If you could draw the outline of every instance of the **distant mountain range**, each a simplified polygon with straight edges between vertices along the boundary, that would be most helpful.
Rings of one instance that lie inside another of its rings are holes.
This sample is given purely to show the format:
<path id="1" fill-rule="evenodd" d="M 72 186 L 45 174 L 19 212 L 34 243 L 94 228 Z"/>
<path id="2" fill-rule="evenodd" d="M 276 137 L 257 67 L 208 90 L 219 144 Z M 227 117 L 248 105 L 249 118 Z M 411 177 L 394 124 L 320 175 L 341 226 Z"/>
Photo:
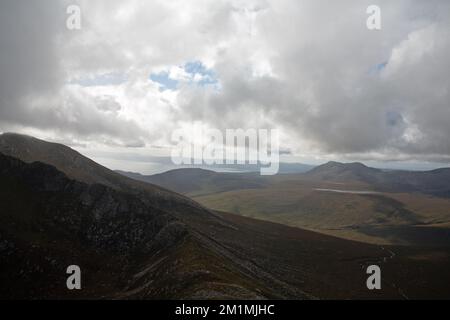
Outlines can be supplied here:
<path id="1" fill-rule="evenodd" d="M 261 165 L 245 164 L 233 164 L 229 165 L 225 164 L 221 165 L 214 164 L 212 165 L 204 165 L 199 167 L 199 169 L 227 172 L 243 173 L 254 172 L 261 173 Z M 312 165 L 300 163 L 279 162 L 278 174 L 304 173 L 315 167 Z M 195 168 L 193 165 L 193 169 Z"/>
<path id="2" fill-rule="evenodd" d="M 223 212 L 214 211 L 185 196 L 155 185 L 130 179 L 101 166 L 68 147 L 17 134 L 2 134 L 0 140 L 0 298 L 129 299 L 210 299 L 214 298 L 243 299 L 374 298 L 434 298 L 450 297 L 449 280 L 450 257 L 439 247 L 428 248 L 412 247 L 384 247 L 345 240 L 301 229 L 246 218 Z M 215 173 L 201 171 L 187 172 L 193 180 L 202 177 L 198 185 L 203 191 L 214 184 L 225 191 L 231 184 L 266 190 L 268 181 L 254 176 L 255 181 L 246 182 L 246 177 L 235 175 L 225 182 Z M 374 263 L 383 264 L 383 292 L 373 292 L 366 289 L 365 267 Z M 82 270 L 82 291 L 68 291 L 65 285 L 67 265 L 78 264 Z M 173 173 L 152 178 L 157 182 L 178 180 L 179 187 L 191 192 L 193 184 L 183 184 L 183 178 Z"/>
<path id="3" fill-rule="evenodd" d="M 346 182 L 352 181 L 364 183 L 379 191 L 392 192 L 416 192 L 428 194 L 441 197 L 450 197 L 450 168 L 444 168 L 427 171 L 382 170 L 368 167 L 361 163 L 349 163 L 329 162 L 311 170 L 305 174 L 305 177 L 317 180 L 325 181 Z"/>
<path id="4" fill-rule="evenodd" d="M 290 175 L 302 179 L 308 179 L 318 182 L 359 183 L 375 191 L 388 192 L 417 192 L 442 197 L 450 197 L 450 168 L 444 168 L 426 171 L 383 170 L 369 167 L 361 163 L 343 163 L 332 161 L 312 168 L 302 174 Z M 261 176 L 257 173 L 227 173 L 195 168 L 186 168 L 168 171 L 164 173 L 153 175 L 142 175 L 138 173 L 120 171 L 116 172 L 133 179 L 150 183 L 181 193 L 193 196 L 204 194 L 228 191 L 240 189 L 264 188 L 269 181 L 278 180 L 283 178 L 269 178 Z"/>
<path id="5" fill-rule="evenodd" d="M 186 194 L 194 196 L 226 191 L 234 190 L 238 188 L 259 188 L 264 187 L 264 182 L 259 173 L 223 173 L 202 169 L 194 168 L 192 169 L 177 169 L 168 171 L 164 173 L 152 175 L 142 175 L 138 173 L 119 171 L 116 172 L 133 179 L 157 185 L 179 193 Z"/>
<path id="6" fill-rule="evenodd" d="M 270 176 L 261 176 L 256 173 L 221 173 L 197 169 L 179 169 L 151 176 L 122 172 L 126 176 L 160 186 L 189 196 L 211 209 L 226 211 L 254 218 L 262 219 L 297 227 L 307 228 L 345 238 L 374 243 L 417 244 L 450 246 L 450 194 L 450 169 L 445 168 L 422 172 L 416 171 L 384 170 L 368 167 L 361 163 L 349 163 L 330 162 L 316 167 L 305 173 Z"/>

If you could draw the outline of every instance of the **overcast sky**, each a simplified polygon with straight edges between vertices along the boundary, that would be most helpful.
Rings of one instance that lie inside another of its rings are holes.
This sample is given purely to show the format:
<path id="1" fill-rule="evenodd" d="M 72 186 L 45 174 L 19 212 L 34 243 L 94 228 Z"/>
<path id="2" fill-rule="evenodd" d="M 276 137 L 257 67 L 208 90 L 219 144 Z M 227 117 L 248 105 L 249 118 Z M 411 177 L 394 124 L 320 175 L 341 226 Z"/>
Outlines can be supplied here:
<path id="1" fill-rule="evenodd" d="M 450 1 L 364 0 L 343 1 L 299 0 L 232 1 L 210 0 L 129 0 L 43 1 L 0 0 L 0 130 L 25 133 L 46 139 L 65 143 L 115 169 L 150 171 L 149 164 L 139 159 L 154 155 L 167 155 L 172 131 L 194 121 L 201 121 L 213 128 L 277 128 L 282 131 L 281 146 L 290 154 L 283 159 L 315 163 L 328 160 L 358 160 L 383 165 L 384 161 L 399 160 L 424 166 L 429 162 L 450 165 Z M 76 4 L 81 8 L 81 30 L 70 30 L 66 27 L 67 5 Z M 381 31 L 367 30 L 367 7 L 373 4 L 381 8 Z"/>

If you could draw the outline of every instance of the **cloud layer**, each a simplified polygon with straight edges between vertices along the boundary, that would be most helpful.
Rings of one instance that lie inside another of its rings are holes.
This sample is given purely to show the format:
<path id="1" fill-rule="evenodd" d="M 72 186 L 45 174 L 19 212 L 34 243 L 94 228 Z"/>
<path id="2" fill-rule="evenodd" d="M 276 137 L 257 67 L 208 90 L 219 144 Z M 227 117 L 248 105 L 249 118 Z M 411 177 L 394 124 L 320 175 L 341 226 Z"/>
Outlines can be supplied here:
<path id="1" fill-rule="evenodd" d="M 296 1 L 292 0 L 238 1 L 115 1 L 109 0 L 57 2 L 46 0 L 42 1 L 4 0 L 0 4 L 0 129 L 42 133 L 45 137 L 63 138 L 76 143 L 131 147 L 168 144 L 172 130 L 191 121 L 202 121 L 217 128 L 280 128 L 283 132 L 282 146 L 296 154 L 377 159 L 449 160 L 450 156 L 450 83 L 448 73 L 450 69 L 450 2 L 443 0 L 428 1 L 410 0 L 388 1 Z M 70 31 L 65 27 L 66 9 L 69 4 L 79 4 L 82 15 L 82 29 Z M 379 32 L 366 29 L 366 7 L 375 3 L 381 8 L 382 28 Z"/>

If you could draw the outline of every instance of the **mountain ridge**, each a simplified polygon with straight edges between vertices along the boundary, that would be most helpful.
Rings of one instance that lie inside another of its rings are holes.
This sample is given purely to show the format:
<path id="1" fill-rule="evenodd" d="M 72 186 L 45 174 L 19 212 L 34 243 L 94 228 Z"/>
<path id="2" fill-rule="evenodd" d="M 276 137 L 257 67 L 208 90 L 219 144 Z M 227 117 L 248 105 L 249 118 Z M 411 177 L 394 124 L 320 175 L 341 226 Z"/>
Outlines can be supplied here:
<path id="1" fill-rule="evenodd" d="M 125 177 L 105 171 L 88 183 L 74 179 L 78 173 L 68 169 L 90 162 L 82 158 L 71 164 L 72 151 L 48 144 L 45 150 L 56 154 L 29 154 L 28 162 L 0 153 L 0 256 L 8 259 L 0 259 L 0 298 L 87 299 L 276 299 L 347 298 L 402 298 L 398 288 L 412 297 L 429 297 L 430 287 L 436 297 L 449 296 L 448 288 L 442 284 L 448 277 L 449 256 L 438 255 L 439 263 L 433 258 L 417 261 L 409 257 L 426 253 L 429 249 L 391 247 L 398 256 L 383 267 L 384 280 L 387 285 L 382 294 L 370 292 L 365 287 L 365 266 L 376 261 L 383 264 L 387 253 L 378 246 L 340 239 L 310 231 L 236 216 L 227 213 L 209 210 L 188 198 L 158 187 L 132 181 Z M 75 292 L 65 289 L 66 266 L 76 263 L 83 269 L 83 290 Z M 28 150 L 39 149 L 25 143 L 14 145 L 14 140 L 7 150 L 21 155 L 20 146 L 29 146 Z M 425 284 L 409 278 L 405 272 L 405 265 L 411 273 L 426 279 Z M 45 163 L 46 158 L 63 167 L 69 174 L 50 163 Z M 101 183 L 102 179 L 117 185 L 109 186 Z M 41 140 L 36 140 L 39 147 L 46 143 Z M 69 151 L 59 159 L 61 150 Z"/>

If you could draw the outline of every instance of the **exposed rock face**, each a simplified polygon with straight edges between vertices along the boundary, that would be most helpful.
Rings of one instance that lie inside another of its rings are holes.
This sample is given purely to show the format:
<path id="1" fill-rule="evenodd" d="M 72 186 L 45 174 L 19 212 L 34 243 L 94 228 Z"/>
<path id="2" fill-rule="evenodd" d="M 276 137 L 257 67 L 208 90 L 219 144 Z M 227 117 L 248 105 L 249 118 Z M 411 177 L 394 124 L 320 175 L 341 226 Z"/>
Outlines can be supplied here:
<path id="1" fill-rule="evenodd" d="M 0 251 L 3 257 L 13 256 L 12 260 L 1 259 L 0 268 L 4 271 L 23 265 L 34 268 L 18 270 L 18 275 L 27 274 L 31 277 L 34 272 L 59 264 L 62 269 L 64 258 L 81 261 L 88 259 L 91 253 L 94 260 L 107 255 L 120 262 L 121 266 L 125 269 L 140 261 L 136 257 L 149 256 L 160 250 L 173 247 L 187 235 L 186 226 L 172 216 L 155 208 L 149 207 L 134 195 L 115 190 L 105 186 L 94 184 L 90 185 L 69 179 L 53 167 L 40 163 L 26 164 L 18 160 L 0 154 L 0 188 L 1 192 L 0 215 Z M 51 246 L 61 246 L 60 250 L 65 252 L 48 252 L 49 257 L 38 257 Z M 37 261 L 32 258 L 49 260 L 50 265 L 44 261 Z M 26 261 L 17 262 L 22 259 Z"/>
<path id="2" fill-rule="evenodd" d="M 265 284 L 258 279 L 250 280 L 258 273 L 242 264 L 233 253 L 203 235 L 210 225 L 228 226 L 217 216 L 190 202 L 168 203 L 166 199 L 151 199 L 145 190 L 125 192 L 99 184 L 89 184 L 69 179 L 66 175 L 50 165 L 37 162 L 28 164 L 0 153 L 0 252 L 2 256 L 0 263 L 0 298 L 73 298 L 82 297 L 167 299 L 180 298 L 245 298 L 261 296 Z M 85 274 L 84 289 L 79 292 L 70 292 L 65 288 L 66 268 L 73 264 L 79 265 Z M 166 210 L 154 204 L 167 203 Z M 187 226 L 186 220 L 193 222 Z M 269 296 L 277 296 L 275 292 Z"/>
<path id="3" fill-rule="evenodd" d="M 149 207 L 141 201 L 138 197 L 97 184 L 89 185 L 69 179 L 62 173 L 48 165 L 37 163 L 27 165 L 19 161 L 0 154 L 0 174 L 2 178 L 2 188 L 8 188 L 5 182 L 13 180 L 15 184 L 16 196 L 24 192 L 33 195 L 33 200 L 28 205 L 34 206 L 29 210 L 33 218 L 38 218 L 39 228 L 50 229 L 54 226 L 64 227 L 67 236 L 76 237 L 81 242 L 100 250 L 115 252 L 128 256 L 138 249 L 144 253 L 151 252 L 151 248 L 160 242 L 164 234 L 173 244 L 175 235 L 179 237 L 183 235 L 183 226 L 179 223 L 175 223 L 175 219 L 169 215 L 154 208 Z M 38 207 L 39 217 L 35 212 Z"/>

